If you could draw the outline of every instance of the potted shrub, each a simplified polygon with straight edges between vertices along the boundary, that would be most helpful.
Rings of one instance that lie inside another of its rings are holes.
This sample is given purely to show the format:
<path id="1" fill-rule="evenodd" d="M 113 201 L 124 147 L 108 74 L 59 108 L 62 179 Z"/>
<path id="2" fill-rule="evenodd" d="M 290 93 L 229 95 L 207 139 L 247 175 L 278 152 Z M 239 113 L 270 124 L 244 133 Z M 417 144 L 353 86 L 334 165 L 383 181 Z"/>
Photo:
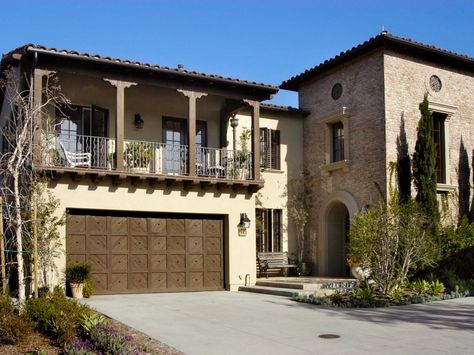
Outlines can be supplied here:
<path id="1" fill-rule="evenodd" d="M 125 152 L 125 157 L 127 166 L 130 170 L 140 172 L 144 172 L 149 171 L 149 167 L 153 156 L 152 145 L 150 142 L 138 141 L 133 141 L 128 143 Z"/>
<path id="2" fill-rule="evenodd" d="M 71 265 L 67 266 L 66 271 L 66 282 L 68 282 L 70 286 L 72 297 L 76 299 L 80 299 L 83 298 L 83 293 L 84 283 L 89 279 L 90 275 L 91 268 L 90 264 L 86 263 L 80 263 L 82 264 Z"/>

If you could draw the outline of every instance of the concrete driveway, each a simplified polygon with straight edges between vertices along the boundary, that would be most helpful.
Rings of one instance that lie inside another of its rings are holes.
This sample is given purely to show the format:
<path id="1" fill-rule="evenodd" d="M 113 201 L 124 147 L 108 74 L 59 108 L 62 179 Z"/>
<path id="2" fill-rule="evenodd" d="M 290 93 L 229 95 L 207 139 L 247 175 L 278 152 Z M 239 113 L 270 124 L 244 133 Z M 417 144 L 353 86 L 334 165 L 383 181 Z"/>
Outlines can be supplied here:
<path id="1" fill-rule="evenodd" d="M 458 354 L 471 353 L 474 348 L 474 297 L 427 304 L 379 309 L 333 309 L 298 303 L 282 297 L 238 292 L 202 292 L 190 293 L 96 296 L 87 301 L 89 305 L 109 316 L 141 331 L 188 354 L 273 354 L 364 354 L 368 353 L 387 354 Z M 319 334 L 338 334 L 338 339 L 320 339 Z"/>

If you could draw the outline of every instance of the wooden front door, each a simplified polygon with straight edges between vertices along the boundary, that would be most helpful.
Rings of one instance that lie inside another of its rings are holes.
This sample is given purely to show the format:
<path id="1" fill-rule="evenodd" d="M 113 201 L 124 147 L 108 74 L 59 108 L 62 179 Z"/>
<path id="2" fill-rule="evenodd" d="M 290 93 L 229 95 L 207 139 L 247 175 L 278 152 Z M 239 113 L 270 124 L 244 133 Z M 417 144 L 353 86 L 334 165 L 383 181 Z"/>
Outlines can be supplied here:
<path id="1" fill-rule="evenodd" d="M 194 218 L 193 216 L 180 217 L 137 217 L 83 214 L 69 214 L 67 220 L 66 250 L 68 263 L 77 263 L 86 261 L 91 264 L 95 294 L 185 291 L 220 290 L 224 289 L 223 230 L 223 221 L 221 217 Z"/>

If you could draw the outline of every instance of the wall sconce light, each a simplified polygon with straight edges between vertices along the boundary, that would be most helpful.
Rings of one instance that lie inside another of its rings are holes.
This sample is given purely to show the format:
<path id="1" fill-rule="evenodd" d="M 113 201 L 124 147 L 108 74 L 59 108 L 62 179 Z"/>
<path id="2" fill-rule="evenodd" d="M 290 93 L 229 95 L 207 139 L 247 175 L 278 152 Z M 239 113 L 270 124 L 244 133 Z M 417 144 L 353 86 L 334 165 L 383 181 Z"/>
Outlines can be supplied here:
<path id="1" fill-rule="evenodd" d="M 250 228 L 251 222 L 246 213 L 241 213 L 240 216 L 240 221 L 238 225 L 237 224 L 238 230 L 238 235 L 241 236 L 246 236 L 247 234 L 247 229 Z"/>
<path id="2" fill-rule="evenodd" d="M 246 213 L 241 213 L 240 216 L 240 222 L 238 226 L 238 227 L 247 229 L 250 228 L 251 222 L 251 221 L 248 217 Z"/>
<path id="3" fill-rule="evenodd" d="M 134 122 L 135 128 L 140 129 L 142 129 L 144 124 L 144 120 L 142 119 L 140 114 L 138 113 L 136 113 L 134 117 Z"/>

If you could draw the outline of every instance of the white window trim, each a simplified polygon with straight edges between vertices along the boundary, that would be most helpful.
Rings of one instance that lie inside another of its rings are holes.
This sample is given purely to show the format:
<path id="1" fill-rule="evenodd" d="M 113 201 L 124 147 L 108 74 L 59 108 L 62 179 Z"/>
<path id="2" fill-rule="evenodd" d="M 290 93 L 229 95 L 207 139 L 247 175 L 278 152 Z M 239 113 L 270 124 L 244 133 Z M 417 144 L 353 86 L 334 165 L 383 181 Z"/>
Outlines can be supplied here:
<path id="1" fill-rule="evenodd" d="M 430 112 L 434 112 L 443 114 L 447 115 L 444 124 L 444 157 L 445 155 L 444 164 L 445 178 L 446 184 L 437 183 L 437 192 L 451 192 L 456 190 L 456 185 L 452 184 L 452 182 L 449 168 L 450 164 L 450 120 L 457 111 L 457 107 L 440 103 L 434 102 L 429 102 L 429 107 Z"/>
<path id="2" fill-rule="evenodd" d="M 337 170 L 341 170 L 345 172 L 349 172 L 350 154 L 350 137 L 349 122 L 350 110 L 346 107 L 342 107 L 321 118 L 321 123 L 325 133 L 325 164 L 323 167 L 324 171 L 331 172 Z M 332 124 L 342 122 L 344 130 L 344 160 L 333 162 L 332 159 L 333 146 L 332 135 Z"/>

